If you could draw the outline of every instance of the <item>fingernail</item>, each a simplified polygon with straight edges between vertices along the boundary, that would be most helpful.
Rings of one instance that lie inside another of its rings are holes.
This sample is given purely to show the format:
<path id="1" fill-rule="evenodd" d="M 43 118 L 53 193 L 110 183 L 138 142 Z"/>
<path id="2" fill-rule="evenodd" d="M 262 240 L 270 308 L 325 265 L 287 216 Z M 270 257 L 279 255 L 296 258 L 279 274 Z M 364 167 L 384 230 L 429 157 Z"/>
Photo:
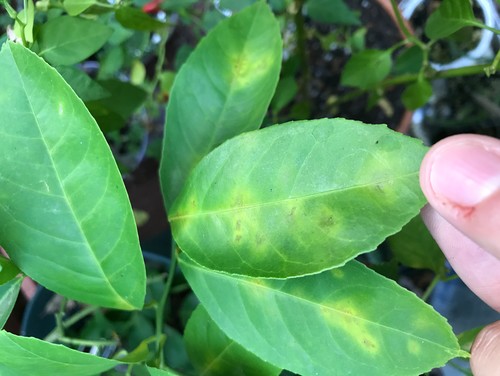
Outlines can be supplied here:
<path id="1" fill-rule="evenodd" d="M 486 149 L 481 144 L 453 144 L 444 148 L 434 156 L 434 161 L 431 167 L 430 174 L 430 184 L 435 194 L 448 202 L 465 207 L 471 207 L 475 206 L 489 197 L 496 192 L 500 190 L 500 155 Z"/>

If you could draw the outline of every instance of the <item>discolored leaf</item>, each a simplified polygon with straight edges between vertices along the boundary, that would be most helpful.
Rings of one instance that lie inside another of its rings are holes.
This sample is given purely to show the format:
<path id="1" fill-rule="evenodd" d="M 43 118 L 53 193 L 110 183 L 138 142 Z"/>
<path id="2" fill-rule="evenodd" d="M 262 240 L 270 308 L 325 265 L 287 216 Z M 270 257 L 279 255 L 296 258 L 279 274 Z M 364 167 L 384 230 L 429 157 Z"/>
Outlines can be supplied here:
<path id="1" fill-rule="evenodd" d="M 111 28 L 97 21 L 67 16 L 62 16 L 51 19 L 41 26 L 37 36 L 39 52 L 37 53 L 53 65 L 71 65 L 79 62 L 89 57 L 101 48 L 106 42 L 112 32 Z"/>
<path id="2" fill-rule="evenodd" d="M 182 253 L 180 259 L 182 270 L 192 288 L 216 324 L 231 338 L 267 362 L 302 375 L 367 375 L 374 376 L 399 375 L 418 375 L 435 367 L 443 365 L 451 358 L 469 355 L 459 349 L 457 340 L 446 320 L 412 293 L 354 261 L 342 267 L 311 276 L 283 280 L 242 277 L 216 272 L 199 266 Z"/>
<path id="3" fill-rule="evenodd" d="M 372 250 L 388 236 L 400 230 L 402 226 L 418 213 L 425 201 L 419 187 L 418 170 L 426 148 L 418 141 L 390 130 L 384 125 L 369 125 L 345 119 L 323 119 L 274 126 L 239 136 L 225 143 L 210 154 L 195 168 L 178 200 L 174 204 L 169 217 L 174 237 L 180 248 L 199 264 L 213 269 L 239 274 L 280 278 L 317 272 L 343 264 L 357 255 Z"/>
<path id="4" fill-rule="evenodd" d="M 160 172 L 163 196 L 168 209 L 181 189 L 190 170 L 209 152 L 225 140 L 243 132 L 259 128 L 277 85 L 281 63 L 282 45 L 279 26 L 268 6 L 262 1 L 255 4 L 219 23 L 198 45 L 181 69 L 176 78 L 168 105 L 162 158 Z"/>
<path id="5" fill-rule="evenodd" d="M 346 64 L 341 74 L 341 84 L 345 86 L 351 86 L 366 89 L 374 87 L 384 79 L 387 77 L 391 70 L 392 63 L 391 56 L 391 50 L 382 51 L 384 50 L 368 49 L 353 55 Z"/>
<path id="6" fill-rule="evenodd" d="M 244 375 L 249 376 L 253 375 L 258 376 L 264 375 L 268 376 L 280 374 L 281 370 L 262 360 L 226 336 L 210 317 L 202 305 L 198 305 L 188 322 L 185 331 L 185 339 L 188 353 L 199 374 L 209 376 L 240 376 Z"/>
<path id="7" fill-rule="evenodd" d="M 31 338 L 17 336 L 2 330 L 0 334 L 0 373 L 3 376 L 33 376 L 36 369 L 36 376 L 93 376 L 110 369 L 119 364 L 117 361 L 107 359 L 70 349 L 62 345 L 57 345 L 45 342 L 35 338 Z"/>
<path id="8" fill-rule="evenodd" d="M 359 18 L 346 4 L 343 0 L 308 0 L 305 4 L 305 9 L 308 16 L 315 21 L 320 22 L 339 25 L 358 25 L 361 23 Z"/>
<path id="9" fill-rule="evenodd" d="M 427 20 L 425 27 L 425 33 L 429 38 L 434 40 L 444 38 L 450 35 L 464 27 L 469 26 L 476 26 L 480 27 L 483 25 L 475 19 L 470 0 L 443 0 L 439 7 Z"/>
<path id="10" fill-rule="evenodd" d="M 24 277 L 17 277 L 3 284 L 0 284 L 0 329 L 3 328 L 13 309 L 17 299 L 23 278 Z"/>
<path id="11" fill-rule="evenodd" d="M 145 292 L 145 270 L 131 207 L 118 169 L 104 137 L 83 104 L 55 70 L 23 46 L 8 42 L 0 52 L 0 81 L 4 87 L 0 94 L 0 133 L 2 137 L 0 152 L 0 222 L 3 230 L 0 234 L 0 242 L 17 266 L 25 273 L 46 287 L 64 296 L 92 304 L 124 309 L 142 308 Z"/>

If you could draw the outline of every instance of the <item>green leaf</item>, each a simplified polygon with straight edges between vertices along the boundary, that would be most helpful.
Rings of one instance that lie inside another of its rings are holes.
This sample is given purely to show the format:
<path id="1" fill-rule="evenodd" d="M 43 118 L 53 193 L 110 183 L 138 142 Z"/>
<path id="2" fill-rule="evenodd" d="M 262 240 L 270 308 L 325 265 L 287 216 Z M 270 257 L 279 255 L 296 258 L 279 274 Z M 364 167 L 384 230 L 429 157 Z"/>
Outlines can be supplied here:
<path id="1" fill-rule="evenodd" d="M 24 3 L 26 4 L 26 9 L 24 9 L 25 13 L 24 14 L 25 19 L 24 22 L 25 23 L 24 30 L 24 35 L 27 42 L 32 43 L 33 43 L 33 32 L 35 13 L 35 6 L 33 0 L 28 0 Z"/>
<path id="2" fill-rule="evenodd" d="M 128 353 L 124 357 L 118 358 L 121 362 L 130 363 L 135 363 L 144 362 L 150 360 L 154 355 L 155 348 L 157 340 L 157 336 L 153 336 L 142 340 L 136 348 Z M 164 343 L 167 336 L 162 335 L 160 342 Z"/>
<path id="3" fill-rule="evenodd" d="M 43 57 L 50 63 L 54 65 L 73 65 L 89 57 L 101 48 L 106 42 L 112 32 L 111 28 L 97 21 L 67 16 L 62 16 L 51 19 L 41 26 L 37 36 L 39 50 L 38 54 Z"/>
<path id="4" fill-rule="evenodd" d="M 120 363 L 113 360 L 101 358 L 90 354 L 80 352 L 61 345 L 51 344 L 35 338 L 29 338 L 17 336 L 2 330 L 0 333 L 0 374 L 3 376 L 33 376 L 35 371 L 37 376 L 92 376 L 110 369 Z"/>
<path id="5" fill-rule="evenodd" d="M 121 7 L 115 11 L 116 20 L 123 26 L 130 29 L 142 31 L 155 31 L 159 29 L 167 26 L 167 24 L 156 19 L 150 16 L 139 9 L 126 6 L 125 7 Z"/>
<path id="6" fill-rule="evenodd" d="M 470 352 L 473 344 L 477 336 L 485 327 L 485 325 L 482 326 L 467 330 L 461 333 L 457 336 L 460 346 L 464 351 L 466 351 Z"/>
<path id="7" fill-rule="evenodd" d="M 473 13 L 472 6 L 470 0 L 443 0 L 439 8 L 429 17 L 425 26 L 425 33 L 427 37 L 433 40 L 445 38 L 464 27 L 469 26 L 475 26 L 482 27 L 481 23 L 477 21 Z"/>
<path id="8" fill-rule="evenodd" d="M 20 271 L 14 263 L 10 260 L 0 255 L 0 285 L 5 283 L 11 280 L 15 277 L 20 273 Z"/>
<path id="9" fill-rule="evenodd" d="M 281 370 L 262 360 L 226 336 L 210 317 L 205 309 L 202 305 L 198 305 L 188 322 L 185 331 L 185 339 L 188 353 L 197 370 L 200 375 L 213 376 L 270 375 L 279 375 Z"/>
<path id="10" fill-rule="evenodd" d="M 8 42 L 0 52 L 0 81 L 4 87 L 0 94 L 0 131 L 3 146 L 0 150 L 0 222 L 2 226 L 0 241 L 12 259 L 22 271 L 46 287 L 66 297 L 96 305 L 125 309 L 142 308 L 145 292 L 145 270 L 132 211 L 122 179 L 105 139 L 83 104 L 57 72 L 25 47 Z"/>
<path id="11" fill-rule="evenodd" d="M 15 20 L 18 14 L 15 9 L 11 6 L 7 0 L 0 0 L 0 4 L 4 7 L 7 13 L 11 19 Z"/>
<path id="12" fill-rule="evenodd" d="M 275 113 L 278 113 L 292 101 L 297 93 L 298 89 L 298 86 L 296 82 L 295 77 L 288 76 L 281 79 L 279 82 L 272 100 L 271 105 L 272 108 Z"/>
<path id="13" fill-rule="evenodd" d="M 315 21 L 325 23 L 340 25 L 360 25 L 361 23 L 359 17 L 347 6 L 343 0 L 308 0 L 305 5 L 305 12 Z"/>
<path id="14" fill-rule="evenodd" d="M 168 106 L 160 174 L 163 196 L 168 209 L 181 189 L 190 170 L 209 152 L 225 140 L 243 132 L 259 128 L 271 100 L 278 81 L 281 64 L 282 45 L 279 26 L 268 6 L 264 2 L 260 2 L 219 23 L 198 45 L 178 74 L 174 84 Z"/>
<path id="15" fill-rule="evenodd" d="M 445 258 L 439 247 L 433 238 L 420 216 L 416 216 L 398 233 L 388 238 L 388 241 L 392 252 L 398 261 L 407 266 L 414 268 L 425 268 L 433 270 L 437 274 L 443 275 L 445 264 Z"/>
<path id="16" fill-rule="evenodd" d="M 116 46 L 113 46 L 105 51 L 101 58 L 100 63 L 99 70 L 97 76 L 97 80 L 103 80 L 112 79 L 117 76 L 119 71 L 123 66 L 125 62 L 125 53 L 124 48 L 121 44 Z"/>
<path id="17" fill-rule="evenodd" d="M 129 83 L 113 79 L 109 80 L 101 80 L 96 82 L 111 94 L 109 96 L 96 101 L 90 101 L 86 103 L 91 113 L 97 121 L 103 132 L 108 132 L 119 129 L 124 126 L 129 117 L 143 104 L 147 97 L 147 92 L 140 88 Z"/>
<path id="18" fill-rule="evenodd" d="M 73 89 L 80 99 L 84 101 L 90 101 L 102 99 L 110 96 L 110 93 L 102 86 L 81 70 L 75 67 L 69 66 L 60 66 L 56 68 L 64 79 Z"/>
<path id="19" fill-rule="evenodd" d="M 405 50 L 397 56 L 394 66 L 394 72 L 397 74 L 417 74 L 420 70 L 423 64 L 424 56 L 422 49 L 418 46 L 413 46 Z"/>
<path id="20" fill-rule="evenodd" d="M 372 49 L 368 49 L 353 55 L 346 64 L 341 75 L 341 84 L 345 86 L 360 87 L 358 88 L 366 89 L 374 87 L 387 77 L 390 72 L 392 64 L 391 55 L 391 50 L 384 50 L 386 51 Z"/>
<path id="21" fill-rule="evenodd" d="M 431 97 L 433 92 L 432 86 L 428 80 L 422 79 L 407 86 L 402 94 L 401 100 L 407 109 L 414 110 L 421 107 L 427 103 Z"/>
<path id="22" fill-rule="evenodd" d="M 17 299 L 21 285 L 22 281 L 24 277 L 17 277 L 3 284 L 0 284 L 0 329 L 3 328 L 13 309 Z"/>
<path id="23" fill-rule="evenodd" d="M 97 0 L 64 0 L 63 5 L 64 8 L 70 16 L 76 16 L 83 12 L 92 6 L 96 4 L 97 4 Z"/>
<path id="24" fill-rule="evenodd" d="M 170 0 L 168 1 L 162 1 L 160 5 L 161 9 L 168 11 L 178 11 L 188 7 L 196 3 L 199 0 Z"/>
<path id="25" fill-rule="evenodd" d="M 283 280 L 240 277 L 202 268 L 181 253 L 180 262 L 184 275 L 213 320 L 229 337 L 269 363 L 302 375 L 367 375 L 374 376 L 399 375 L 416 375 L 445 364 L 447 360 L 465 354 L 459 348 L 457 340 L 446 320 L 412 293 L 354 261 L 340 268 L 310 276 Z"/>
<path id="26" fill-rule="evenodd" d="M 291 123 L 244 134 L 228 141 L 208 155 L 194 170 L 178 200 L 174 204 L 169 218 L 175 240 L 182 250 L 198 263 L 209 268 L 239 274 L 279 278 L 314 273 L 340 265 L 360 254 L 372 250 L 388 236 L 400 230 L 402 226 L 418 213 L 426 201 L 420 190 L 418 175 L 420 163 L 427 149 L 419 141 L 390 130 L 385 125 L 369 125 L 340 118 Z"/>
<path id="27" fill-rule="evenodd" d="M 219 9 L 232 12 L 239 12 L 241 11 L 245 8 L 252 5 L 253 4 L 259 0 L 220 0 L 219 3 Z"/>
<path id="28" fill-rule="evenodd" d="M 138 365 L 133 367 L 133 375 L 136 376 L 179 376 L 179 374 L 171 370 L 163 370 L 156 368 L 151 367 L 142 365 Z"/>

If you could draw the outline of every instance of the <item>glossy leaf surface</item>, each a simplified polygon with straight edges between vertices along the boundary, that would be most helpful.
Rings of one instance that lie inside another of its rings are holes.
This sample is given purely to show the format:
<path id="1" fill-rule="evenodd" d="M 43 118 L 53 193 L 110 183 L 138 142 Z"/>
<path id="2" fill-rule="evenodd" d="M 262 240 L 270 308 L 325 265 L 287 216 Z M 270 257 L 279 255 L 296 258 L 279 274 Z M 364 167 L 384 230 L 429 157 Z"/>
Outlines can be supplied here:
<path id="1" fill-rule="evenodd" d="M 434 40 L 444 38 L 450 35 L 464 27 L 469 26 L 481 26 L 481 23 L 476 20 L 473 11 L 470 0 L 443 0 L 443 1 L 437 10 L 429 17 L 425 26 L 425 33 L 429 38 Z"/>
<path id="2" fill-rule="evenodd" d="M 3 376 L 33 376 L 35 371 L 37 376 L 92 376 L 110 369 L 120 363 L 113 360 L 101 358 L 96 356 L 70 349 L 65 346 L 48 343 L 35 338 L 31 338 L 17 336 L 2 330 L 0 334 L 0 373 Z"/>
<path id="3" fill-rule="evenodd" d="M 101 48 L 108 39 L 112 32 L 111 28 L 97 21 L 67 16 L 62 16 L 51 19 L 41 26 L 37 36 L 39 52 L 37 53 L 53 65 L 71 65 L 79 62 L 90 56 Z"/>
<path id="4" fill-rule="evenodd" d="M 366 89 L 374 87 L 384 79 L 387 77 L 391 69 L 392 63 L 390 50 L 383 51 L 383 50 L 368 49 L 353 55 L 346 64 L 341 75 L 341 84 L 347 86 L 360 87 L 358 88 Z"/>
<path id="5" fill-rule="evenodd" d="M 6 283 L 0 285 L 0 329 L 2 329 L 10 315 L 15 304 L 17 299 L 23 278 L 22 276 L 17 278 L 13 279 Z"/>
<path id="6" fill-rule="evenodd" d="M 24 47 L 8 42 L 0 53 L 0 81 L 4 87 L 0 94 L 0 132 L 2 139 L 0 154 L 0 222 L 2 226 L 0 242 L 17 266 L 25 273 L 46 287 L 64 296 L 96 305 L 126 309 L 142 308 L 145 292 L 145 270 L 132 211 L 119 171 L 103 135 L 83 104 L 60 76 L 41 59 Z"/>
<path id="7" fill-rule="evenodd" d="M 160 175 L 163 194 L 168 209 L 181 189 L 190 170 L 209 152 L 225 140 L 243 132 L 259 128 L 272 97 L 278 80 L 281 63 L 281 39 L 279 26 L 268 6 L 263 2 L 259 2 L 221 22 L 202 40 L 183 66 L 176 78 L 168 105 Z"/>
<path id="8" fill-rule="evenodd" d="M 323 119 L 314 121 L 296 122 L 247 133 L 228 141 L 205 158 L 192 173 L 183 192 L 172 208 L 170 219 L 174 237 L 180 248 L 198 263 L 212 269 L 253 276 L 281 278 L 317 272 L 343 264 L 357 255 L 372 250 L 388 236 L 400 230 L 402 226 L 418 213 L 425 201 L 419 187 L 418 174 L 420 163 L 426 149 L 420 142 L 390 130 L 385 125 L 370 125 L 343 119 Z"/>
<path id="9" fill-rule="evenodd" d="M 189 283 L 212 318 L 228 336 L 268 362 L 302 375 L 367 375 L 374 376 L 399 375 L 417 375 L 446 363 L 449 359 L 466 354 L 459 349 L 458 342 L 446 320 L 412 293 L 354 261 L 342 267 L 311 276 L 284 280 L 268 279 L 257 279 L 220 273 L 200 267 L 181 253 L 181 267 Z"/>
<path id="10" fill-rule="evenodd" d="M 189 356 L 200 375 L 213 376 L 240 376 L 245 375 L 249 376 L 274 375 L 279 375 L 281 370 L 262 360 L 246 350 L 240 345 L 226 336 L 210 317 L 205 309 L 202 305 L 198 306 L 191 316 L 186 327 L 184 336 Z"/>

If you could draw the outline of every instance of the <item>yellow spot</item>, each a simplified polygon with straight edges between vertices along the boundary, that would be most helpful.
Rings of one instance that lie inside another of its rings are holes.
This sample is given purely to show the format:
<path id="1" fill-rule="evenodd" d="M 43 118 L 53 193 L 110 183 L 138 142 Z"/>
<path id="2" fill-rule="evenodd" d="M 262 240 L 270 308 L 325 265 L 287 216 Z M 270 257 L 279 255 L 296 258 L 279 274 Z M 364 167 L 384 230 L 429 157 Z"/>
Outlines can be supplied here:
<path id="1" fill-rule="evenodd" d="M 364 319 L 362 313 L 349 301 L 336 301 L 338 302 L 328 303 L 330 307 L 324 305 L 321 309 L 321 314 L 328 324 L 342 331 L 345 337 L 350 337 L 350 341 L 358 344 L 361 350 L 362 350 L 370 355 L 374 355 L 380 353 L 380 345 L 379 341 L 372 333 L 372 329 L 369 325 L 369 322 Z"/>
<path id="2" fill-rule="evenodd" d="M 345 275 L 345 273 L 339 268 L 334 268 L 336 269 L 332 269 L 331 272 L 332 276 L 337 279 L 343 279 Z"/>
<path id="3" fill-rule="evenodd" d="M 62 103 L 60 102 L 58 105 L 58 112 L 60 116 L 62 116 L 64 112 L 64 107 Z"/>
<path id="4" fill-rule="evenodd" d="M 420 354 L 421 350 L 421 344 L 416 341 L 417 340 L 410 339 L 407 344 L 407 349 L 409 353 L 417 355 Z"/>
<path id="5" fill-rule="evenodd" d="M 262 54 L 259 56 L 254 56 L 254 54 L 242 53 L 242 54 L 234 57 L 231 61 L 233 83 L 236 88 L 244 88 L 250 85 L 261 77 L 268 73 L 273 64 L 273 62 L 271 54 Z"/>

